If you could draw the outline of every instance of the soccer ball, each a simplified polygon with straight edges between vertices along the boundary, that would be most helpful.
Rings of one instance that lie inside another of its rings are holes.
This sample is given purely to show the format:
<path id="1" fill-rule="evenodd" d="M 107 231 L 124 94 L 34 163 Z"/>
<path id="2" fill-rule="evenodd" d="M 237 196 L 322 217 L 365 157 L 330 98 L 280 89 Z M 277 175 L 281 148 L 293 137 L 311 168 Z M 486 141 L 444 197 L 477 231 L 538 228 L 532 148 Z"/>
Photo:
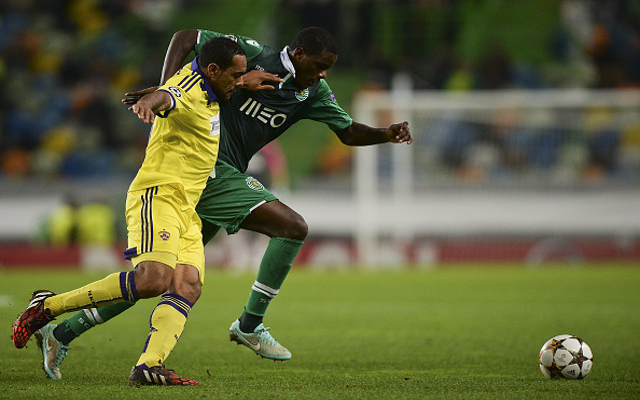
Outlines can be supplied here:
<path id="1" fill-rule="evenodd" d="M 539 356 L 539 361 L 540 369 L 547 379 L 553 379 L 558 377 L 566 379 L 583 379 L 591 370 L 593 363 L 593 355 L 589 346 L 582 340 L 574 335 L 564 334 L 553 337 L 542 346 Z"/>

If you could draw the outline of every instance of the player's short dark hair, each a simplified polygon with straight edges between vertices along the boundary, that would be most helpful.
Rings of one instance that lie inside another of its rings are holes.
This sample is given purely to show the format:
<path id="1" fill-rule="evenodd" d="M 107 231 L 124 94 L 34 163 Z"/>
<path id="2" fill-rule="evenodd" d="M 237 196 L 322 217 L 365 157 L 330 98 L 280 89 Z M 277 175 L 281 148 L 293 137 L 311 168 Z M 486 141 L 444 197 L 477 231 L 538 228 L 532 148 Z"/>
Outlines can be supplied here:
<path id="1" fill-rule="evenodd" d="M 198 64 L 200 68 L 204 70 L 209 64 L 214 63 L 218 65 L 223 71 L 232 65 L 232 58 L 237 55 L 245 55 L 244 51 L 237 42 L 227 37 L 215 37 L 209 40 L 202 45 L 199 53 Z"/>
<path id="2" fill-rule="evenodd" d="M 338 44 L 332 34 L 325 29 L 320 27 L 308 27 L 297 33 L 290 44 L 290 48 L 294 50 L 299 47 L 303 49 L 307 55 L 318 55 L 325 50 L 333 54 L 338 55 Z"/>

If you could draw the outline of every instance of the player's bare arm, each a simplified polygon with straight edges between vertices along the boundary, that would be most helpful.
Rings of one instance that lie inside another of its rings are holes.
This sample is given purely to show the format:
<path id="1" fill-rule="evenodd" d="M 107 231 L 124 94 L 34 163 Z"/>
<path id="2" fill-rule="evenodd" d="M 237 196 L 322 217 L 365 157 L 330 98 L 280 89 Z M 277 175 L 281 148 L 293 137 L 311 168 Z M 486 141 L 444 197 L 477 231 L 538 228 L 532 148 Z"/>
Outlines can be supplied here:
<path id="1" fill-rule="evenodd" d="M 274 74 L 262 71 L 256 70 L 251 70 L 242 76 L 238 87 L 244 89 L 252 91 L 270 90 L 274 90 L 277 88 L 275 86 L 264 83 L 267 82 L 282 82 L 283 79 Z"/>
<path id="2" fill-rule="evenodd" d="M 144 96 L 148 94 L 153 93 L 160 87 L 158 86 L 154 86 L 137 91 L 128 92 L 124 94 L 125 97 L 120 101 L 126 105 L 131 105 L 135 104 Z"/>
<path id="3" fill-rule="evenodd" d="M 186 58 L 195 48 L 198 38 L 198 30 L 191 29 L 189 30 L 182 30 L 174 33 L 171 40 L 166 53 L 160 80 L 160 85 L 162 85 L 181 68 Z"/>
<path id="4" fill-rule="evenodd" d="M 156 113 L 167 110 L 171 107 L 171 99 L 168 93 L 161 91 L 156 91 L 156 92 L 143 96 L 137 103 L 128 108 L 138 115 L 138 118 L 145 123 L 152 124 Z"/>
<path id="5" fill-rule="evenodd" d="M 162 85 L 181 68 L 186 57 L 194 50 L 197 43 L 198 34 L 198 30 L 182 30 L 177 32 L 173 35 L 166 53 L 160 80 L 160 85 Z M 133 105 L 145 95 L 155 92 L 159 86 L 154 86 L 137 91 L 127 92 L 122 100 L 125 105 Z"/>
<path id="6" fill-rule="evenodd" d="M 161 86 L 181 68 L 188 55 L 194 50 L 197 43 L 198 35 L 198 30 L 182 30 L 177 32 L 173 35 L 165 56 L 160 82 Z M 238 87 L 252 91 L 271 90 L 275 89 L 274 85 L 264 84 L 267 82 L 282 82 L 282 79 L 276 75 L 264 71 L 252 70 L 243 76 Z M 144 95 L 155 92 L 159 86 L 154 86 L 137 91 L 126 92 L 122 101 L 125 105 L 133 105 Z"/>
<path id="7" fill-rule="evenodd" d="M 387 128 L 374 128 L 354 121 L 349 127 L 335 132 L 339 139 L 345 144 L 351 146 L 359 146 L 376 144 L 389 142 L 394 143 L 404 143 L 411 144 L 413 140 L 410 131 L 407 121 L 391 125 Z"/>

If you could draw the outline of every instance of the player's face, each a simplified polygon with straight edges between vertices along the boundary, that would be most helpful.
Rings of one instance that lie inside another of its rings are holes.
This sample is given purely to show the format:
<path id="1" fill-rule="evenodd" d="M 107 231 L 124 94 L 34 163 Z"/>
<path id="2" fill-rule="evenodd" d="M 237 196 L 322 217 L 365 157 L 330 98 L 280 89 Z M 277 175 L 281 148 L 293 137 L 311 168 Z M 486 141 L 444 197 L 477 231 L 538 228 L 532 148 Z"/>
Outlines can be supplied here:
<path id="1" fill-rule="evenodd" d="M 231 96 L 235 91 L 240 81 L 240 77 L 246 72 L 246 57 L 243 55 L 237 55 L 233 57 L 231 66 L 224 70 L 220 70 L 216 64 L 210 64 L 208 68 L 209 72 L 208 76 L 209 82 L 214 92 L 218 98 L 218 101 L 223 103 L 229 100 Z"/>
<path id="2" fill-rule="evenodd" d="M 293 60 L 296 71 L 295 84 L 300 88 L 304 89 L 309 87 L 316 83 L 321 79 L 325 79 L 327 75 L 327 71 L 336 63 L 338 56 L 324 49 L 319 55 L 307 55 L 302 48 L 297 48 L 294 52 Z"/>

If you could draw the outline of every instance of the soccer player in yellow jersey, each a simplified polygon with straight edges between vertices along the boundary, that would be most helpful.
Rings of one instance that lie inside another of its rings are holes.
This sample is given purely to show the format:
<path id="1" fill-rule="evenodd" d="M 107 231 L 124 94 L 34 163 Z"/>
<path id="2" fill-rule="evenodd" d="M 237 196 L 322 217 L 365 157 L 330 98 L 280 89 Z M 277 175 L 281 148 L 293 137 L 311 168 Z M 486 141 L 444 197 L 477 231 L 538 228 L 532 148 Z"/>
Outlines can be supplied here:
<path id="1" fill-rule="evenodd" d="M 128 249 L 124 252 L 135 268 L 128 272 L 115 273 L 81 288 L 57 295 L 49 291 L 35 291 L 26 311 L 17 318 L 13 326 L 13 340 L 16 347 L 23 348 L 32 334 L 57 316 L 65 312 L 131 300 L 163 296 L 150 317 L 151 328 L 141 356 L 129 376 L 130 384 L 198 385 L 197 381 L 181 377 L 164 367 L 164 362 L 175 345 L 182 332 L 192 305 L 197 301 L 204 278 L 204 249 L 201 234 L 201 222 L 194 209 L 216 162 L 220 136 L 220 118 L 218 102 L 226 102 L 240 83 L 240 76 L 246 72 L 246 57 L 238 43 L 220 36 L 207 42 L 192 63 L 186 65 L 155 92 L 147 95 L 130 108 L 142 121 L 153 125 L 144 161 L 127 194 L 126 207 L 126 218 L 128 230 Z"/>

